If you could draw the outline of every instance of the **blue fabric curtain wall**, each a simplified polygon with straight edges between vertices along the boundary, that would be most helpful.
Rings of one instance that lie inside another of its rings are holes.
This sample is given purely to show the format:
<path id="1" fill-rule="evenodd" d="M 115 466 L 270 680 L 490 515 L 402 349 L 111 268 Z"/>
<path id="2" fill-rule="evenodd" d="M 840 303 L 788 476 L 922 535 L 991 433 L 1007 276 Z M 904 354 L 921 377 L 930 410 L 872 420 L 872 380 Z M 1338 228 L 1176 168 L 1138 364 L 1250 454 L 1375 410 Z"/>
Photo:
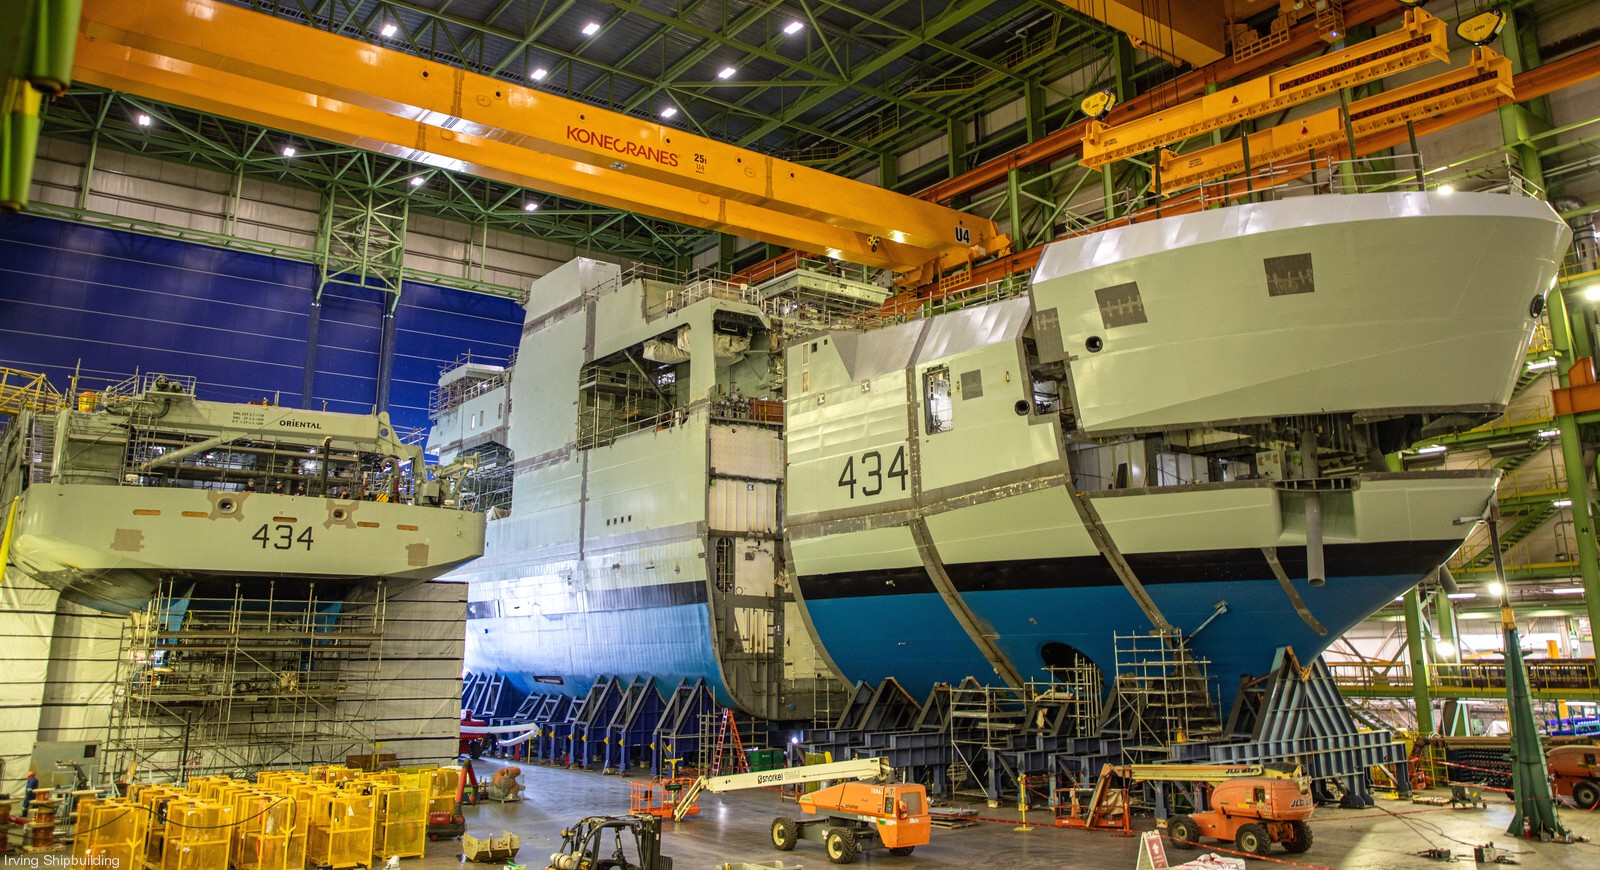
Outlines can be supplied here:
<path id="1" fill-rule="evenodd" d="M 387 293 L 335 284 L 324 291 L 318 321 L 310 395 L 303 404 L 315 270 L 310 264 L 25 215 L 0 215 L 0 365 L 44 373 L 63 391 L 77 368 L 82 389 L 96 389 L 141 371 L 197 376 L 201 399 L 236 402 L 275 399 L 284 405 L 363 414 L 372 408 L 377 394 L 380 343 Z M 427 400 L 441 369 L 462 354 L 501 362 L 510 356 L 520 336 L 522 308 L 510 300 L 407 282 L 395 313 L 396 335 L 389 411 L 400 430 L 427 426 Z"/>

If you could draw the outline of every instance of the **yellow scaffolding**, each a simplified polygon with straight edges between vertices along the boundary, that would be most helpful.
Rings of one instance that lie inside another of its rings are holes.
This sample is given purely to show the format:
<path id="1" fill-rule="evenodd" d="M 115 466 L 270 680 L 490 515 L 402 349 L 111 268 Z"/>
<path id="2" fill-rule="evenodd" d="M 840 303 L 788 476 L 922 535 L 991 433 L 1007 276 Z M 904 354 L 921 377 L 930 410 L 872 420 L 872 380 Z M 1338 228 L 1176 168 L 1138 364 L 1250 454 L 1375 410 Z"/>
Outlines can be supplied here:
<path id="1" fill-rule="evenodd" d="M 0 416 L 17 416 L 24 411 L 55 412 L 65 407 L 63 397 L 48 381 L 43 374 L 0 366 Z"/>

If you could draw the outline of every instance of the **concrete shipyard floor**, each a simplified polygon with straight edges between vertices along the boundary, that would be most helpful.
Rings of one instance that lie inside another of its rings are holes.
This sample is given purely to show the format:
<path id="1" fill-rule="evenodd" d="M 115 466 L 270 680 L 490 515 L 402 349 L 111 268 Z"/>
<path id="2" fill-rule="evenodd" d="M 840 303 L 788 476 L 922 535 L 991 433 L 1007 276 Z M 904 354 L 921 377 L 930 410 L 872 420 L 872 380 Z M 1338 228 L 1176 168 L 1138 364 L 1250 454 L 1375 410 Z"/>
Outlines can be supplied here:
<path id="1" fill-rule="evenodd" d="M 1515 839 L 1505 833 L 1512 814 L 1504 796 L 1486 791 L 1487 809 L 1448 809 L 1379 798 L 1375 808 L 1354 811 L 1320 806 L 1313 817 L 1314 844 L 1308 853 L 1293 857 L 1276 846 L 1267 858 L 1250 861 L 1250 867 L 1346 868 L 1353 870 L 1439 867 L 1445 863 L 1416 854 L 1432 848 L 1449 849 L 1461 864 L 1473 862 L 1473 845 L 1493 842 L 1521 866 L 1533 868 L 1600 868 L 1600 814 L 1563 807 L 1560 817 L 1572 832 L 1591 840 L 1568 845 Z M 864 851 L 854 866 L 892 870 L 959 870 L 1000 865 L 1022 868 L 1135 868 L 1139 839 L 1108 833 L 1039 827 L 1027 832 L 1014 831 L 1015 823 L 985 821 L 950 830 L 935 826 L 930 842 L 906 858 L 891 857 L 881 850 Z M 770 791 L 745 791 L 700 796 L 701 814 L 682 822 L 663 823 L 662 853 L 672 859 L 674 870 L 711 870 L 727 862 L 769 863 L 781 860 L 786 868 L 817 870 L 832 867 L 819 843 L 802 841 L 788 854 L 772 849 L 768 829 L 775 816 L 799 816 L 797 805 Z M 516 862 L 527 868 L 542 868 L 560 844 L 560 830 L 585 816 L 626 813 L 629 778 L 523 763 L 519 764 L 527 787 L 523 801 L 464 807 L 469 833 L 480 838 L 510 830 L 522 839 Z M 424 859 L 402 861 L 402 868 L 433 870 L 458 866 L 499 866 L 461 863 L 458 841 L 430 843 Z M 955 806 L 987 819 L 1017 819 L 1015 809 L 990 809 L 979 802 Z M 1210 850 L 1170 852 L 1169 859 L 1174 866 Z M 477 763 L 480 779 L 486 781 L 498 764 L 487 759 Z M 1154 826 L 1149 817 L 1135 817 L 1136 831 Z M 1435 789 L 1424 794 L 1448 796 L 1447 790 Z M 1048 820 L 1047 814 L 1030 814 L 1033 821 Z"/>

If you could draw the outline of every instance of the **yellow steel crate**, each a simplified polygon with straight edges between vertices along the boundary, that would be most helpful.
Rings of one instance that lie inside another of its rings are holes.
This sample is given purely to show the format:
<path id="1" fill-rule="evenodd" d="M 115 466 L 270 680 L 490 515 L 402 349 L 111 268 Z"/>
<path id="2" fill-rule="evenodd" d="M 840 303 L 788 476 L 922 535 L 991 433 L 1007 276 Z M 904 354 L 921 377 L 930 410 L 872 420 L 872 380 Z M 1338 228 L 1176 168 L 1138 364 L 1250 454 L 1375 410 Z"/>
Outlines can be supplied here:
<path id="1" fill-rule="evenodd" d="M 372 850 L 374 817 L 374 798 L 350 790 L 319 792 L 314 795 L 307 845 L 307 861 L 337 870 L 370 864 Z"/>
<path id="2" fill-rule="evenodd" d="M 236 824 L 234 831 L 233 863 L 236 870 L 290 870 L 291 846 L 290 841 L 293 835 L 295 802 L 291 796 L 260 791 L 235 795 L 234 805 Z"/>
<path id="3" fill-rule="evenodd" d="M 160 870 L 218 870 L 228 865 L 235 808 L 192 799 L 173 799 L 166 806 L 166 834 L 161 856 Z"/>
<path id="4" fill-rule="evenodd" d="M 78 813 L 79 823 L 71 857 L 79 866 L 132 868 L 134 859 L 143 851 L 146 814 L 140 806 L 123 799 L 111 799 L 84 806 L 81 802 Z"/>
<path id="5" fill-rule="evenodd" d="M 427 803 L 421 790 L 414 788 L 386 787 L 375 790 L 376 808 L 376 828 L 372 855 L 380 858 L 422 856 L 426 839 Z"/>
<path id="6" fill-rule="evenodd" d="M 423 773 L 420 778 L 427 783 L 424 789 L 428 797 L 428 806 L 426 811 L 430 814 L 435 813 L 454 812 L 461 774 L 458 768 L 439 768 Z"/>

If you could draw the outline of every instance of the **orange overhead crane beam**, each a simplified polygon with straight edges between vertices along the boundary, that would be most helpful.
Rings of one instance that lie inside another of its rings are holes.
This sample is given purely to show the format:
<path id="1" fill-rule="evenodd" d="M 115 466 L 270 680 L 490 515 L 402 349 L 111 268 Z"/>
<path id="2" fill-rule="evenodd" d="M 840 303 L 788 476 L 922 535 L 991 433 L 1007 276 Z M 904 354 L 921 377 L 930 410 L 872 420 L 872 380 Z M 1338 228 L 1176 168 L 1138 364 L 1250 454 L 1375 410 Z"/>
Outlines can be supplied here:
<path id="1" fill-rule="evenodd" d="M 1139 117 L 1173 103 L 1203 94 L 1208 87 L 1263 73 L 1326 45 L 1321 33 L 1313 26 L 1304 25 L 1293 29 L 1287 39 L 1273 47 L 1242 60 L 1226 58 L 1203 68 L 1187 73 L 1119 104 L 1107 118 L 1113 120 Z M 1029 169 L 1080 154 L 1080 145 L 1089 121 L 1080 120 L 1039 139 L 1020 146 L 955 177 L 932 185 L 916 194 L 920 198 L 936 202 L 947 202 L 956 197 L 979 193 L 1005 181 L 1009 171 Z M 1393 0 L 1344 0 L 1343 11 L 1346 29 L 1392 18 L 1399 9 Z"/>
<path id="2" fill-rule="evenodd" d="M 938 299 L 1030 269 L 1037 265 L 1045 246 L 1040 244 L 976 266 L 961 282 L 942 288 L 932 284 L 894 296 L 884 303 L 883 310 L 889 312 L 913 310 L 924 302 Z M 1600 45 L 1553 61 L 1514 76 L 1512 87 L 1518 101 L 1526 102 L 1587 81 L 1600 77 Z M 1414 125 L 1414 134 L 1420 137 L 1484 116 L 1495 110 L 1501 101 L 1477 101 L 1456 107 Z M 1391 127 L 1357 138 L 1356 149 L 1358 155 L 1372 154 L 1407 142 L 1412 132 Z M 1200 211 L 1209 204 L 1196 196 L 1159 205 L 1160 216 L 1175 215 Z M 1156 218 L 1158 207 L 1152 206 L 1096 228 L 1105 229 Z M 1324 156 L 1335 159 L 1348 156 L 1348 145 L 1341 143 Z M 1247 191 L 1242 182 L 1237 185 L 1237 194 L 1243 196 Z"/>
<path id="3" fill-rule="evenodd" d="M 1497 107 L 1514 99 L 1511 63 L 1506 57 L 1485 48 L 1475 48 L 1467 66 L 1350 103 L 1347 117 L 1345 109 L 1337 106 L 1295 121 L 1248 135 L 1248 161 L 1244 139 L 1235 139 L 1181 155 L 1164 149 L 1159 157 L 1161 190 L 1170 190 L 1244 171 L 1248 166 L 1262 166 L 1285 160 L 1300 159 L 1313 152 L 1326 154 L 1345 146 L 1351 132 L 1359 140 L 1466 105 L 1486 101 Z"/>
<path id="4" fill-rule="evenodd" d="M 1175 3 L 1168 0 L 1058 0 L 1065 6 L 1123 32 L 1135 46 L 1172 62 L 1201 67 L 1221 59 L 1226 54 L 1227 16 L 1223 0 L 1187 0 Z"/>
<path id="5" fill-rule="evenodd" d="M 1426 63 L 1449 60 L 1446 23 L 1418 8 L 1406 11 L 1403 27 L 1351 46 L 1191 100 L 1175 107 L 1112 126 L 1092 120 L 1087 124 L 1082 143 L 1082 165 L 1093 169 L 1165 145 L 1267 114 Z"/>
<path id="6" fill-rule="evenodd" d="M 212 0 L 85 0 L 75 62 L 76 80 L 296 133 L 591 202 L 900 272 L 928 274 L 1008 249 L 1009 241 L 990 220 L 670 128 Z"/>

